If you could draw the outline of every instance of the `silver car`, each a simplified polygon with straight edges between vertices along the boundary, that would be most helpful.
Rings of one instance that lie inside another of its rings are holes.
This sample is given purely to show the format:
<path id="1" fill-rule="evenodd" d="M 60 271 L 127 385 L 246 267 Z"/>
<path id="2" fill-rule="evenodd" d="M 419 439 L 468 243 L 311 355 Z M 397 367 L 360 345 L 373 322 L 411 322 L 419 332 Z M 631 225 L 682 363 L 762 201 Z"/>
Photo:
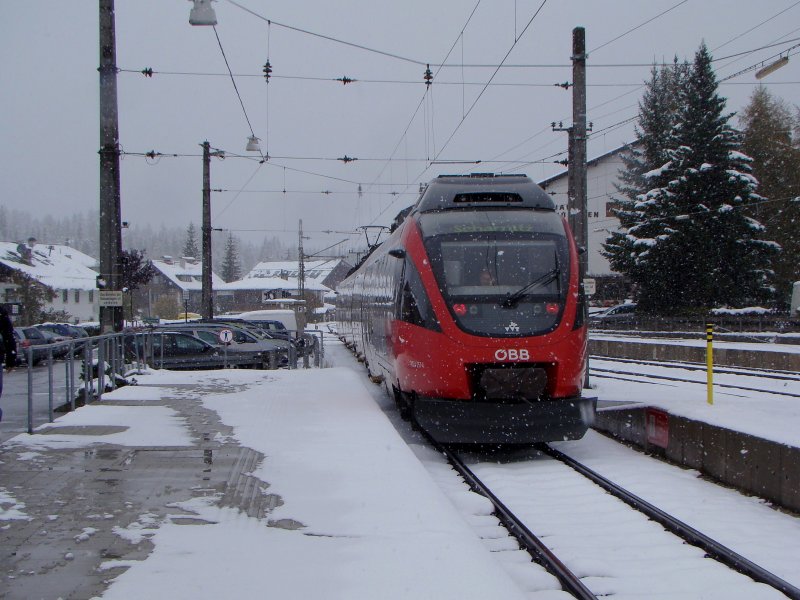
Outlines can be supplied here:
<path id="1" fill-rule="evenodd" d="M 223 351 L 226 345 L 220 340 L 220 332 L 226 329 L 230 331 L 233 337 L 227 349 L 232 352 L 245 351 L 260 352 L 265 358 L 265 368 L 269 365 L 270 355 L 275 354 L 275 366 L 284 366 L 288 360 L 290 341 L 261 338 L 254 332 L 249 331 L 244 328 L 226 324 L 198 323 L 188 323 L 186 324 L 172 324 L 168 326 L 169 330 L 184 332 L 194 336 L 214 346 Z"/>

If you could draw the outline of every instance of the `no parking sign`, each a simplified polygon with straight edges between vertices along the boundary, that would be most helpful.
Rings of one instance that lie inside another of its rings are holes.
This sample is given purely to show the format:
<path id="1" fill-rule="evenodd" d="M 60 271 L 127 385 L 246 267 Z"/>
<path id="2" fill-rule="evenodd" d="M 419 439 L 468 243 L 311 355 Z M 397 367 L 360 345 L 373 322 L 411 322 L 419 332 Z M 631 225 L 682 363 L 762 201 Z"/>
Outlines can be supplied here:
<path id="1" fill-rule="evenodd" d="M 230 344 L 233 339 L 233 334 L 232 330 L 228 329 L 223 329 L 219 331 L 218 336 L 221 342 L 225 344 Z"/>

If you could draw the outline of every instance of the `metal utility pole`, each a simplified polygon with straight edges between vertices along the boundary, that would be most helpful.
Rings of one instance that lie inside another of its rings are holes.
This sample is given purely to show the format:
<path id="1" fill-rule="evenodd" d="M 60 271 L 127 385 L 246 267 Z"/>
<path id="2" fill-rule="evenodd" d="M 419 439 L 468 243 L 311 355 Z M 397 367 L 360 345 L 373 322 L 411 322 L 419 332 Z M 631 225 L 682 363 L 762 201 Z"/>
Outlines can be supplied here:
<path id="1" fill-rule="evenodd" d="M 298 284 L 298 293 L 299 299 L 304 300 L 305 298 L 305 259 L 303 245 L 302 218 L 299 222 L 299 236 L 298 251 L 299 255 Z"/>
<path id="2" fill-rule="evenodd" d="M 203 178 L 202 201 L 202 224 L 201 228 L 202 248 L 202 281 L 201 314 L 204 319 L 213 319 L 212 261 L 211 244 L 211 203 L 210 174 L 210 159 L 211 155 L 209 142 L 205 141 L 202 145 L 203 151 Z"/>
<path id="3" fill-rule="evenodd" d="M 573 50 L 572 54 L 573 70 L 573 121 L 570 134 L 569 182 L 568 205 L 569 222 L 578 245 L 586 250 L 579 256 L 580 282 L 586 277 L 588 270 L 588 221 L 587 198 L 587 148 L 586 95 L 586 69 L 585 28 L 576 26 L 573 30 Z"/>
<path id="4" fill-rule="evenodd" d="M 118 115 L 116 65 L 114 0 L 99 0 L 99 85 L 100 165 L 99 210 L 100 272 L 99 279 L 106 290 L 121 291 L 121 218 Z M 118 306 L 100 306 L 101 333 L 121 331 L 124 323 L 122 302 L 120 297 Z"/>

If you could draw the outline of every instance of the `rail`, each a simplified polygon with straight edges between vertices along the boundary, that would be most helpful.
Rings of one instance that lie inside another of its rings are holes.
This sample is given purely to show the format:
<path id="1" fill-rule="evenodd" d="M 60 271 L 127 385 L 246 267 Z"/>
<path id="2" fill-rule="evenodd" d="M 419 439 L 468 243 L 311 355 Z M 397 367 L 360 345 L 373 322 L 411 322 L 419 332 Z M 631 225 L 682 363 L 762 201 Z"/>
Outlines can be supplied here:
<path id="1" fill-rule="evenodd" d="M 644 500 L 624 489 L 563 453 L 545 444 L 537 446 L 549 456 L 564 463 L 608 492 L 687 542 L 702 549 L 712 558 L 758 582 L 771 586 L 794 600 L 800 600 L 800 589 L 723 545 Z"/>
<path id="2" fill-rule="evenodd" d="M 487 498 L 493 505 L 495 509 L 495 514 L 500 521 L 537 563 L 541 565 L 558 579 L 564 590 L 580 600 L 597 600 L 597 598 L 583 583 L 535 534 L 530 531 L 520 519 L 513 514 L 471 470 L 458 456 L 447 447 L 435 441 L 426 433 L 425 436 L 437 451 L 441 452 L 464 479 L 473 491 Z"/>

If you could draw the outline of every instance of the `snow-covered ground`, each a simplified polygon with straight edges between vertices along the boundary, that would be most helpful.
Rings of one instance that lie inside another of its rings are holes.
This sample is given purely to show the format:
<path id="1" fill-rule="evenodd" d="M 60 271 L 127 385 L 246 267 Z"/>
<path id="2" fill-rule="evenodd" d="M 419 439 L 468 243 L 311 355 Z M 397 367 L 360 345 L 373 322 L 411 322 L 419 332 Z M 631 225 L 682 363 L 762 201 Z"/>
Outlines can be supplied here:
<path id="1" fill-rule="evenodd" d="M 184 446 L 193 444 L 189 424 L 170 408 L 146 403 L 182 393 L 192 394 L 233 430 L 231 442 L 252 448 L 265 456 L 253 473 L 283 500 L 264 520 L 219 505 L 219 496 L 194 489 L 164 520 L 143 513 L 136 523 L 114 529 L 117 535 L 132 543 L 147 537 L 155 548 L 144 561 L 105 561 L 100 568 L 130 567 L 112 581 L 103 598 L 162 597 L 167 589 L 171 598 L 270 597 L 291 598 L 566 598 L 550 575 L 529 561 L 497 527 L 486 500 L 461 488 L 458 479 L 399 417 L 380 388 L 369 383 L 362 368 L 337 341 L 326 341 L 327 362 L 336 368 L 305 371 L 151 372 L 133 385 L 107 395 L 106 400 L 143 401 L 137 406 L 90 405 L 59 419 L 55 425 L 65 433 L 18 437 L 6 443 L 26 451 L 33 469 L 37 452 L 107 443 L 128 446 Z M 547 460 L 520 460 L 509 467 L 522 476 L 508 478 L 508 466 L 477 458 L 481 475 L 497 478 L 527 511 L 533 500 L 558 552 L 603 593 L 619 598 L 672 598 L 711 598 L 773 598 L 781 595 L 720 567 L 651 524 L 618 525 L 616 552 L 587 558 L 585 550 L 611 522 L 612 508 L 589 483 L 575 486 L 565 507 L 559 476 L 549 474 Z M 799 586 L 795 564 L 800 552 L 800 519 L 773 510 L 763 502 L 705 482 L 698 473 L 666 465 L 591 433 L 583 440 L 559 444 L 559 449 L 584 460 L 595 469 Z M 773 429 L 782 440 L 800 446 L 790 424 L 798 422 L 797 401 L 742 392 L 718 392 L 714 406 L 706 406 L 703 387 L 685 383 L 650 384 L 597 380 L 595 393 L 603 400 L 647 400 L 676 412 L 722 424 Z M 25 505 L 0 483 L 0 529 L 27 517 Z M 632 569 L 635 560 L 657 548 L 660 574 L 679 586 L 652 586 L 653 569 Z M 84 427 L 105 427 L 105 435 L 80 430 Z"/>
<path id="2" fill-rule="evenodd" d="M 675 415 L 730 429 L 796 447 L 800 447 L 800 398 L 790 397 L 770 393 L 720 387 L 721 384 L 800 394 L 800 382 L 760 378 L 752 376 L 716 373 L 714 379 L 713 404 L 708 405 L 704 371 L 691 371 L 678 367 L 666 367 L 643 364 L 619 363 L 611 359 L 595 358 L 589 363 L 592 369 L 618 370 L 642 375 L 619 375 L 623 380 L 600 376 L 590 377 L 590 384 L 598 398 L 607 401 L 643 403 L 666 410 Z M 647 374 L 691 380 L 698 383 L 647 379 Z"/>

